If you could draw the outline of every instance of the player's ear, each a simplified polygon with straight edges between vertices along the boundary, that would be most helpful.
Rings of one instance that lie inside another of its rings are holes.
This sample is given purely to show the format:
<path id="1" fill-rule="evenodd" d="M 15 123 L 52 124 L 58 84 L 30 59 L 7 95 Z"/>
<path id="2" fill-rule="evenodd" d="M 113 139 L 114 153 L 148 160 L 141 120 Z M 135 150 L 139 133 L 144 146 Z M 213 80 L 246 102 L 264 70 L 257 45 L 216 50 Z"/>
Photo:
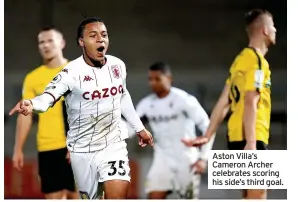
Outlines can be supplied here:
<path id="1" fill-rule="evenodd" d="M 81 37 L 80 39 L 79 37 L 78 42 L 80 47 L 84 47 L 84 43 Z"/>
<path id="2" fill-rule="evenodd" d="M 167 75 L 168 78 L 169 80 L 171 84 L 173 79 L 173 78 L 171 74 Z"/>
<path id="3" fill-rule="evenodd" d="M 269 34 L 268 27 L 267 26 L 263 26 L 262 30 L 263 28 L 263 34 L 266 36 L 270 35 Z"/>
<path id="4" fill-rule="evenodd" d="M 66 41 L 63 39 L 61 43 L 61 48 L 64 49 L 66 45 Z"/>

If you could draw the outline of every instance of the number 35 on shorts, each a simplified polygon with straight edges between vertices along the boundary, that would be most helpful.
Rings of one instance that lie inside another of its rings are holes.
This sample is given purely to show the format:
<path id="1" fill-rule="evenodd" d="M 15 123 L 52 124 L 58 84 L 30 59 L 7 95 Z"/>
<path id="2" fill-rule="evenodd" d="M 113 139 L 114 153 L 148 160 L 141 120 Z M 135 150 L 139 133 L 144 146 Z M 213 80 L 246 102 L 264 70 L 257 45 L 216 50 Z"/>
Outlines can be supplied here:
<path id="1" fill-rule="evenodd" d="M 108 176 L 116 176 L 114 175 L 123 176 L 130 176 L 130 171 L 129 162 L 127 161 L 122 160 L 118 160 L 116 161 L 110 161 L 108 162 L 109 168 Z"/>

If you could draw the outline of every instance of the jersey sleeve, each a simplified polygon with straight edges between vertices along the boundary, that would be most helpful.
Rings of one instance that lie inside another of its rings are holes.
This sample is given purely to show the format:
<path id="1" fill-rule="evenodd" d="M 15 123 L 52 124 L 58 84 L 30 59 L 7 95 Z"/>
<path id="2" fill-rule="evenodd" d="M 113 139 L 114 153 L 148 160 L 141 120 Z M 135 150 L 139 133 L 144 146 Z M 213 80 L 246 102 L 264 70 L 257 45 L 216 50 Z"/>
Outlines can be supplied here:
<path id="1" fill-rule="evenodd" d="M 34 88 L 34 86 L 33 81 L 37 78 L 31 78 L 31 76 L 29 73 L 25 78 L 23 83 L 22 94 L 22 99 L 31 99 L 35 97 L 36 96 Z"/>
<path id="2" fill-rule="evenodd" d="M 243 66 L 248 68 L 246 69 L 245 70 L 245 86 L 244 90 L 247 91 L 257 91 L 259 92 L 263 88 L 265 80 L 265 73 L 263 69 L 262 68 L 260 56 L 256 55 L 254 57 L 250 56 L 251 57 L 246 57 L 244 61 L 243 59 Z"/>
<path id="3" fill-rule="evenodd" d="M 146 124 L 148 122 L 146 114 L 146 100 L 142 99 L 144 100 L 142 100 L 137 104 L 136 109 L 137 113 L 141 120 L 142 120 L 143 124 Z"/>
<path id="4" fill-rule="evenodd" d="M 124 62 L 121 66 L 122 71 L 123 85 L 123 93 L 121 99 L 121 113 L 127 121 L 132 126 L 135 131 L 135 132 L 139 132 L 143 130 L 144 128 L 144 126 L 137 113 L 135 109 L 129 92 L 126 87 L 126 68 Z"/>
<path id="5" fill-rule="evenodd" d="M 65 68 L 61 71 L 60 71 L 46 87 L 44 91 L 44 93 L 51 95 L 53 97 L 54 103 L 60 99 L 63 95 L 69 91 L 72 91 L 75 83 L 74 79 L 71 74 L 70 70 L 69 70 Z"/>
<path id="6" fill-rule="evenodd" d="M 43 112 L 47 111 L 49 107 L 54 106 L 57 101 L 68 91 L 72 91 L 73 89 L 74 83 L 74 79 L 70 74 L 68 70 L 64 68 L 61 72 L 57 74 L 54 78 L 46 87 L 43 94 L 32 99 L 31 99 L 33 106 L 34 111 L 39 112 Z"/>
<path id="7" fill-rule="evenodd" d="M 264 71 L 260 68 L 259 69 L 258 65 L 253 65 L 245 74 L 246 83 L 245 84 L 245 91 L 256 91 L 260 92 L 262 89 L 264 85 L 265 79 L 265 75 Z"/>
<path id="8" fill-rule="evenodd" d="M 189 118 L 193 120 L 194 121 L 196 125 L 202 133 L 205 133 L 209 124 L 209 118 L 206 112 L 195 97 L 191 95 L 189 95 L 185 98 L 184 105 L 184 110 Z"/>

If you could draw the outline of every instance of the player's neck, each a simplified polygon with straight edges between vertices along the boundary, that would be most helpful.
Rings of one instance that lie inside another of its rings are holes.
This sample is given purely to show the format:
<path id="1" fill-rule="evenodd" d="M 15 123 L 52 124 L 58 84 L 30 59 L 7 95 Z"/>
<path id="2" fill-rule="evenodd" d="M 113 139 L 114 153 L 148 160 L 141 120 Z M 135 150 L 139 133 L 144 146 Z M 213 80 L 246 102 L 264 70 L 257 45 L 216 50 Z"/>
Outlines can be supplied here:
<path id="1" fill-rule="evenodd" d="M 250 42 L 248 46 L 252 48 L 253 48 L 259 52 L 264 56 L 265 56 L 268 51 L 268 48 L 265 42 L 264 41 L 250 40 Z"/>
<path id="2" fill-rule="evenodd" d="M 99 68 L 103 67 L 106 63 L 107 59 L 105 57 L 104 60 L 100 61 L 96 61 L 92 59 L 85 54 L 83 54 L 83 58 L 86 63 L 90 66 L 95 67 L 99 67 Z"/>
<path id="3" fill-rule="evenodd" d="M 161 92 L 157 94 L 156 94 L 158 98 L 164 98 L 168 96 L 170 92 L 170 89 L 167 90 L 162 92 Z"/>
<path id="4" fill-rule="evenodd" d="M 46 60 L 44 61 L 44 65 L 50 68 L 55 68 L 60 67 L 66 64 L 67 63 L 67 59 L 62 56 L 60 56 L 58 57 L 53 58 L 50 60 Z"/>

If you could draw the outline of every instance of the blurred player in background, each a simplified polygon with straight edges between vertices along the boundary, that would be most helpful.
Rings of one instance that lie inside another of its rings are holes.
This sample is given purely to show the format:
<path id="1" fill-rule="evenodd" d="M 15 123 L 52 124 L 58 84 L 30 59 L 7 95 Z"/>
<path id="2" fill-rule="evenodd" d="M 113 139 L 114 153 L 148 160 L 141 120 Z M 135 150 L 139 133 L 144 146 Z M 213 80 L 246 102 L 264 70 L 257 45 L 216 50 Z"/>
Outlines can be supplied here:
<path id="1" fill-rule="evenodd" d="M 134 108 L 130 95 L 126 87 L 126 68 L 124 62 L 118 58 L 106 54 L 109 44 L 109 39 L 106 27 L 102 20 L 98 18 L 88 18 L 81 22 L 77 31 L 77 41 L 82 49 L 83 55 L 67 64 L 65 68 L 48 84 L 43 94 L 30 100 L 25 100 L 21 101 L 11 110 L 10 115 L 16 112 L 27 115 L 33 112 L 45 112 L 51 107 L 63 96 L 65 97 L 69 128 L 67 139 L 67 146 L 70 152 L 71 163 L 77 185 L 82 199 L 96 199 L 100 197 L 98 192 L 99 184 L 103 184 L 104 198 L 109 199 L 125 199 L 128 193 L 130 178 L 130 169 L 127 148 L 125 140 L 128 136 L 127 130 L 122 128 L 120 124 L 121 114 L 132 124 L 135 131 L 140 138 L 139 143 L 142 147 L 153 144 L 152 136 L 144 127 Z"/>
<path id="2" fill-rule="evenodd" d="M 246 28 L 249 39 L 249 44 L 247 48 L 244 48 L 236 58 L 231 67 L 230 74 L 222 93 L 212 113 L 210 123 L 207 131 L 204 136 L 192 141 L 184 140 L 185 144 L 189 146 L 198 146 L 207 143 L 224 119 L 230 108 L 232 113 L 228 122 L 228 148 L 232 150 L 263 150 L 267 149 L 269 134 L 271 106 L 271 74 L 267 60 L 264 57 L 268 50 L 269 46 L 275 44 L 276 34 L 276 29 L 274 26 L 273 17 L 268 11 L 256 9 L 247 13 L 245 17 Z M 245 199 L 266 199 L 267 195 L 266 190 L 245 190 L 243 194 Z"/>
<path id="3" fill-rule="evenodd" d="M 212 148 L 213 139 L 199 151 L 195 148 L 187 148 L 181 141 L 182 138 L 192 139 L 196 137 L 196 126 L 204 134 L 209 124 L 209 119 L 206 113 L 195 97 L 180 89 L 171 86 L 172 78 L 170 68 L 166 63 L 158 62 L 149 67 L 149 83 L 153 93 L 142 99 L 136 108 L 138 114 L 141 118 L 142 122 L 149 124 L 155 137 L 154 154 L 153 162 L 147 177 L 146 190 L 149 199 L 165 199 L 169 193 L 174 192 L 184 198 L 192 198 L 197 199 L 199 196 L 199 189 L 201 177 L 200 175 L 205 171 L 208 151 Z M 130 130 L 129 123 L 127 128 Z"/>
<path id="4" fill-rule="evenodd" d="M 66 157 L 67 153 L 66 142 L 66 136 L 67 124 L 65 114 L 64 104 L 62 101 L 58 101 L 54 107 L 46 113 L 39 115 L 37 140 L 38 158 L 38 168 L 42 191 L 45 195 L 45 199 L 62 199 L 64 198 L 77 199 L 78 195 L 75 189 L 75 184 L 72 171 L 71 166 Z M 30 99 L 43 93 L 45 87 L 68 62 L 63 55 L 63 49 L 65 46 L 65 42 L 62 33 L 55 28 L 49 27 L 41 30 L 38 35 L 38 45 L 39 51 L 43 59 L 43 64 L 28 74 L 25 79 L 23 86 L 23 99 Z M 23 148 L 26 140 L 31 128 L 32 122 L 32 114 L 26 116 L 19 114 L 17 120 L 15 147 L 14 145 L 13 163 L 15 168 L 21 170 L 24 163 L 24 159 Z"/>

